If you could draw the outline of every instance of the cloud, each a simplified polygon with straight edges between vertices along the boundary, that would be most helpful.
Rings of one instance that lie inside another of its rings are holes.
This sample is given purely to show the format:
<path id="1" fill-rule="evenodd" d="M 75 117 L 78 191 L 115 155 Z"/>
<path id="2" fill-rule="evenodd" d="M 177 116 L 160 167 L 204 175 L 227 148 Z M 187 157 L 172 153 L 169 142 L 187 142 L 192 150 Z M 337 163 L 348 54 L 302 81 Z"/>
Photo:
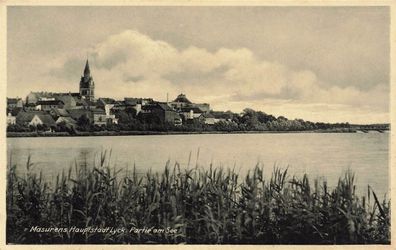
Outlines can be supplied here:
<path id="1" fill-rule="evenodd" d="M 91 67 L 96 84 L 97 96 L 112 96 L 118 98 L 129 96 L 151 97 L 164 101 L 168 92 L 171 98 L 182 92 L 186 93 L 191 100 L 198 102 L 209 102 L 214 109 L 232 109 L 239 111 L 250 106 L 264 111 L 269 110 L 280 112 L 279 107 L 283 107 L 297 114 L 305 115 L 304 119 L 319 118 L 326 119 L 326 106 L 331 111 L 332 119 L 346 118 L 353 119 L 353 114 L 362 113 L 382 112 L 382 118 L 388 113 L 389 89 L 385 83 L 373 83 L 373 87 L 363 90 L 355 87 L 356 83 L 345 88 L 322 81 L 311 69 L 295 70 L 275 61 L 270 61 L 259 58 L 250 50 L 246 48 L 221 48 L 211 52 L 205 49 L 192 46 L 183 49 L 179 49 L 164 41 L 154 39 L 135 30 L 126 30 L 121 33 L 109 36 L 89 49 Z M 79 53 L 64 59 L 63 64 L 58 64 L 49 71 L 62 82 L 70 78 L 71 73 L 76 71 L 77 61 L 83 61 Z M 316 109 L 320 104 L 322 115 L 318 115 Z M 338 117 L 335 108 L 342 115 Z"/>

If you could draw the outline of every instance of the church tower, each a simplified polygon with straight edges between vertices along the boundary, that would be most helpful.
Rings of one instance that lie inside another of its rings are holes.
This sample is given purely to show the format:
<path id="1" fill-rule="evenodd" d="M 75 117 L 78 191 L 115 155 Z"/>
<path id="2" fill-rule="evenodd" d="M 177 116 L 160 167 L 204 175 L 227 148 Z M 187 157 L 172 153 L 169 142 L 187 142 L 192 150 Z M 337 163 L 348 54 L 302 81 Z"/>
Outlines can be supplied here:
<path id="1" fill-rule="evenodd" d="M 80 95 L 85 99 L 90 101 L 94 101 L 94 91 L 95 85 L 92 77 L 91 76 L 88 59 L 87 59 L 85 67 L 83 76 L 81 77 L 79 89 Z"/>

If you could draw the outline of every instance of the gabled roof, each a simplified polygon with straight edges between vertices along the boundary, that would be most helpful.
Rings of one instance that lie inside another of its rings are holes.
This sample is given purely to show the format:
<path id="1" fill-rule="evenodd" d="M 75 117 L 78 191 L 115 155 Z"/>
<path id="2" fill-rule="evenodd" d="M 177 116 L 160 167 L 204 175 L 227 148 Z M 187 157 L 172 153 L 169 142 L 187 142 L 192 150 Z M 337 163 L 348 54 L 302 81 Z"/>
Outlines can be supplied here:
<path id="1" fill-rule="evenodd" d="M 41 114 L 37 115 L 43 123 L 49 126 L 55 125 L 56 124 L 54 120 L 50 115 L 45 113 L 46 114 Z"/>
<path id="2" fill-rule="evenodd" d="M 77 123 L 73 118 L 69 117 L 59 117 L 56 122 L 57 123 L 61 122 L 62 121 L 63 121 L 68 124 L 73 124 L 73 125 Z"/>
<path id="3" fill-rule="evenodd" d="M 174 111 L 174 109 L 170 107 L 167 103 L 158 102 L 157 104 L 159 107 L 165 111 Z"/>
<path id="4" fill-rule="evenodd" d="M 49 126 L 55 125 L 55 122 L 51 116 L 47 113 L 40 111 L 36 111 L 30 112 L 20 111 L 16 117 L 17 124 L 18 123 L 27 123 L 31 122 L 34 117 L 35 116 L 37 115 L 40 120 L 45 124 Z"/>
<path id="5" fill-rule="evenodd" d="M 22 123 L 29 122 L 32 120 L 35 115 L 40 114 L 45 114 L 45 112 L 39 111 L 32 111 L 30 112 L 22 111 L 18 113 L 16 117 L 17 121 L 18 122 Z"/>
<path id="6" fill-rule="evenodd" d="M 52 108 L 51 111 L 53 113 L 57 116 L 62 117 L 69 117 L 70 115 L 66 109 L 54 108 Z"/>

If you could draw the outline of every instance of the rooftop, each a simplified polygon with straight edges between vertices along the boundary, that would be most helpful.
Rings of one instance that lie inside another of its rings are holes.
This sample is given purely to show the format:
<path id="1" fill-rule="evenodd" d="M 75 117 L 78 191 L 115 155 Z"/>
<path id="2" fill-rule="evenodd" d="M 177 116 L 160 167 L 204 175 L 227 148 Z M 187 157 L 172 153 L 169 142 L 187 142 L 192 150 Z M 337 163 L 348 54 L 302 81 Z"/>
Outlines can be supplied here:
<path id="1" fill-rule="evenodd" d="M 180 102 L 187 103 L 191 104 L 192 103 L 191 101 L 187 99 L 186 95 L 181 93 L 181 95 L 180 93 L 174 101 L 175 102 Z"/>

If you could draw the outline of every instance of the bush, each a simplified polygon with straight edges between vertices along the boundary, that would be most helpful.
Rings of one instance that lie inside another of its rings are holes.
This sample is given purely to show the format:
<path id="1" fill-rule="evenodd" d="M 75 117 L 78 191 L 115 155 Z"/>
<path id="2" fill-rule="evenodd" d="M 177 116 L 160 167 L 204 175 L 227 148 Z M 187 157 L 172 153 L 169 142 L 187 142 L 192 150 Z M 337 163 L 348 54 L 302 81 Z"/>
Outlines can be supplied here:
<path id="1" fill-rule="evenodd" d="M 356 197 L 353 173 L 347 172 L 339 181 L 337 186 L 330 189 L 325 181 L 321 183 L 317 180 L 312 183 L 305 174 L 302 178 L 288 177 L 287 170 L 274 169 L 271 177 L 265 180 L 262 168 L 257 167 L 242 178 L 231 169 L 213 168 L 206 170 L 199 168 L 181 170 L 177 163 L 172 169 L 167 165 L 162 173 L 153 173 L 149 171 L 144 175 L 138 174 L 135 170 L 122 176 L 110 165 L 105 152 L 101 155 L 98 165 L 88 166 L 86 161 L 65 173 L 58 175 L 52 188 L 40 175 L 31 170 L 33 165 L 28 157 L 26 175 L 18 175 L 15 165 L 9 164 L 7 176 L 7 228 L 6 237 L 8 243 L 59 244 L 93 243 L 98 244 L 149 243 L 230 244 L 390 244 L 390 200 L 379 201 L 375 193 L 369 188 L 367 197 Z M 127 229 L 116 234 L 91 232 L 86 234 L 38 232 L 29 232 L 33 226 L 65 228 L 110 227 Z M 132 228 L 169 228 L 176 229 L 176 233 L 168 234 L 139 234 L 128 232 Z"/>

